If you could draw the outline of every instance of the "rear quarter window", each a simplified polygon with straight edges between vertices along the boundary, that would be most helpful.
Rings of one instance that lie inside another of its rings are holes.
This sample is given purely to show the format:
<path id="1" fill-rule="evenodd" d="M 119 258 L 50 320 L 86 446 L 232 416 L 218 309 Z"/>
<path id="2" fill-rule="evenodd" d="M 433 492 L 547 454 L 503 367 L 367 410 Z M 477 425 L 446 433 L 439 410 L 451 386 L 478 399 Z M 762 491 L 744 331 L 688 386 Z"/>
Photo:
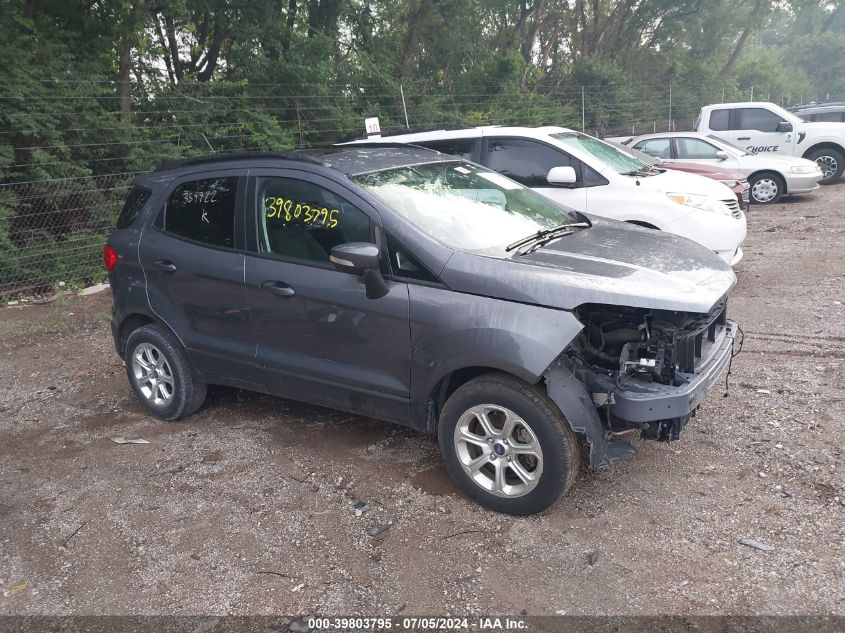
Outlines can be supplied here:
<path id="1" fill-rule="evenodd" d="M 139 213 L 149 199 L 151 192 L 145 189 L 138 187 L 133 187 L 129 194 L 116 222 L 116 229 L 124 229 L 129 227 L 133 224 Z"/>
<path id="2" fill-rule="evenodd" d="M 716 109 L 711 111 L 709 121 L 709 129 L 717 131 L 724 131 L 730 129 L 729 121 L 730 115 L 730 111 L 727 109 Z"/>

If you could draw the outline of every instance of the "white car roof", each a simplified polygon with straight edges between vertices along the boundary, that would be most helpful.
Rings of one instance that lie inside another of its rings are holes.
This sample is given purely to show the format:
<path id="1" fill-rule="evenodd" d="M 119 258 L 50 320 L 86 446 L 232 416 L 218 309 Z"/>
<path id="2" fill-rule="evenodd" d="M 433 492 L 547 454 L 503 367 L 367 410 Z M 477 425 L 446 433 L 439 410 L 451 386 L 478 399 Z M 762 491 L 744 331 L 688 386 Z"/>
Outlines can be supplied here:
<path id="1" fill-rule="evenodd" d="M 543 138 L 556 133 L 564 133 L 574 131 L 560 126 L 541 126 L 537 127 L 488 125 L 458 129 L 446 129 L 417 132 L 391 134 L 352 141 L 356 143 L 367 142 L 392 142 L 407 143 L 417 141 L 446 140 L 464 138 L 478 138 L 484 136 L 517 136 L 533 138 Z"/>

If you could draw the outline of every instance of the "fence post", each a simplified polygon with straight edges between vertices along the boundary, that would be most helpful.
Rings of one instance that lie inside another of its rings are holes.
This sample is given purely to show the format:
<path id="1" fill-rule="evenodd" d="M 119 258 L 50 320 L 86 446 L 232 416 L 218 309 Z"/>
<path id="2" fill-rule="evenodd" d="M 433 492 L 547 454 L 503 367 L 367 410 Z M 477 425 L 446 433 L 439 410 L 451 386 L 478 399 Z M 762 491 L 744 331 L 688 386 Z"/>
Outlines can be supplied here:
<path id="1" fill-rule="evenodd" d="M 753 102 L 754 100 L 754 88 L 755 87 L 751 86 L 750 91 L 750 101 Z"/>
<path id="2" fill-rule="evenodd" d="M 581 87 L 581 103 L 582 125 L 582 133 L 586 132 L 585 131 L 585 90 L 583 84 Z"/>
<path id="3" fill-rule="evenodd" d="M 400 91 L 405 120 L 406 122 L 406 129 L 410 128 L 404 93 L 402 84 L 400 84 Z"/>
<path id="4" fill-rule="evenodd" d="M 669 129 L 670 133 L 672 130 L 672 87 L 669 83 L 669 109 L 668 113 Z"/>

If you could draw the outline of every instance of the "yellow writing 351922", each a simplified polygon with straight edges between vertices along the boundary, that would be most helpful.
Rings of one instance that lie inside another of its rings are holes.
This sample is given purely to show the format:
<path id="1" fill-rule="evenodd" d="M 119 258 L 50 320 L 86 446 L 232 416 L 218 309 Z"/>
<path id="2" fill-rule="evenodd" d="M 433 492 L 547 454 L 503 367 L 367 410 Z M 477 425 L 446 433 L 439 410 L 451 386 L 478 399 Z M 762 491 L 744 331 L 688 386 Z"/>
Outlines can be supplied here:
<path id="1" fill-rule="evenodd" d="M 298 220 L 307 224 L 320 224 L 327 228 L 336 228 L 339 222 L 337 216 L 340 210 L 314 207 L 306 203 L 296 202 L 290 199 L 281 197 L 269 197 L 265 199 L 266 211 L 266 217 L 270 219 L 274 218 L 287 221 Z"/>

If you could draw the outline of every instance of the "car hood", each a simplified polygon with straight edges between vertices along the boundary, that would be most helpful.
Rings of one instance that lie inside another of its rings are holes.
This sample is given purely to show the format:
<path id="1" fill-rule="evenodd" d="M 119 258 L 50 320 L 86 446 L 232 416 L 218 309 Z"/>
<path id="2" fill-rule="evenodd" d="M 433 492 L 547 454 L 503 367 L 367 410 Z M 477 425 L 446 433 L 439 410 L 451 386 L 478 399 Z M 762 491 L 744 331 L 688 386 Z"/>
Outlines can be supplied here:
<path id="1" fill-rule="evenodd" d="M 761 169 L 763 168 L 785 170 L 792 166 L 805 165 L 815 166 L 815 162 L 804 158 L 767 152 L 759 154 L 747 154 L 740 156 L 736 159 L 740 167 L 744 169 Z"/>
<path id="2" fill-rule="evenodd" d="M 659 165 L 660 167 L 678 171 L 691 173 L 717 180 L 741 180 L 745 179 L 745 175 L 739 172 L 714 166 L 695 163 L 688 163 L 667 161 Z"/>
<path id="3" fill-rule="evenodd" d="M 733 288 L 736 279 L 733 270 L 716 255 L 701 245 L 674 235 L 588 215 L 593 226 L 563 237 L 528 255 L 505 254 L 495 257 L 457 252 L 450 258 L 441 274 L 442 280 L 453 290 L 567 310 L 586 303 L 595 303 L 666 310 L 706 313 Z"/>
<path id="4" fill-rule="evenodd" d="M 644 190 L 663 194 L 670 193 L 683 193 L 709 196 L 718 200 L 734 200 L 735 194 L 721 182 L 699 175 L 667 168 L 663 173 L 653 176 L 642 177 L 630 176 L 621 176 L 640 183 L 638 186 Z"/>

